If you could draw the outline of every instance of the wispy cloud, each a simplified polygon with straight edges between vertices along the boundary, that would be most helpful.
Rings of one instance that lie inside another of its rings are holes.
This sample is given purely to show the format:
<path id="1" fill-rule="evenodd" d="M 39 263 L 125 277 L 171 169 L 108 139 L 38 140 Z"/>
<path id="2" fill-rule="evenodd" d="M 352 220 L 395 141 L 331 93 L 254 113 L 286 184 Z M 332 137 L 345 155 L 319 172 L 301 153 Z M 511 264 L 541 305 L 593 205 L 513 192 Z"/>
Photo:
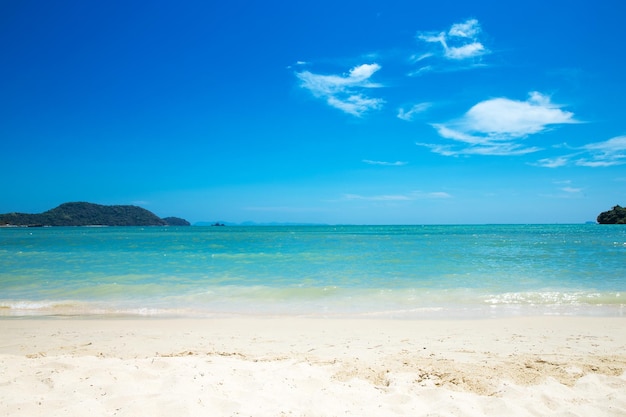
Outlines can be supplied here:
<path id="1" fill-rule="evenodd" d="M 619 136 L 603 142 L 590 143 L 580 148 L 588 154 L 577 160 L 576 164 L 581 166 L 596 167 L 605 167 L 617 165 L 621 165 L 626 163 L 626 136 Z"/>
<path id="2" fill-rule="evenodd" d="M 414 105 L 407 109 L 403 108 L 398 109 L 397 117 L 403 120 L 408 121 L 412 121 L 416 115 L 423 113 L 429 109 L 433 104 L 428 102 L 419 103 Z"/>
<path id="3" fill-rule="evenodd" d="M 556 168 L 568 165 L 570 162 L 570 158 L 567 156 L 558 156 L 560 157 L 548 158 L 544 158 L 537 161 L 534 165 L 542 167 L 551 168 Z"/>
<path id="4" fill-rule="evenodd" d="M 452 196 L 445 192 L 431 192 L 413 191 L 406 194 L 395 194 L 377 195 L 365 196 L 357 194 L 345 194 L 344 198 L 348 200 L 382 201 L 394 202 L 403 201 L 410 201 L 422 199 L 443 199 L 452 198 Z"/>
<path id="5" fill-rule="evenodd" d="M 407 162 L 402 161 L 398 161 L 392 162 L 383 161 L 367 160 L 368 159 L 361 161 L 363 162 L 370 165 L 389 166 L 402 166 L 407 165 Z"/>
<path id="6" fill-rule="evenodd" d="M 408 201 L 412 199 L 405 195 L 385 195 L 365 196 L 354 194 L 344 194 L 344 198 L 348 200 L 356 200 L 379 201 Z"/>
<path id="7" fill-rule="evenodd" d="M 560 188 L 562 189 L 560 190 L 569 194 L 577 194 L 582 192 L 584 190 L 581 188 L 567 187 Z"/>
<path id="8" fill-rule="evenodd" d="M 551 101 L 549 97 L 537 92 L 531 92 L 528 99 L 524 101 L 513 100 L 506 98 L 496 98 L 483 101 L 475 105 L 460 118 L 444 123 L 436 123 L 432 125 L 441 137 L 457 142 L 455 146 L 449 145 L 418 143 L 418 145 L 430 148 L 433 152 L 448 156 L 480 154 L 481 155 L 520 155 L 538 151 L 541 148 L 525 146 L 519 141 L 530 135 L 540 133 L 547 130 L 553 125 L 579 123 L 571 112 L 565 111 Z"/>
<path id="9" fill-rule="evenodd" d="M 316 74 L 309 71 L 295 72 L 301 83 L 301 87 L 307 89 L 316 97 L 326 100 L 327 104 L 355 116 L 360 117 L 365 113 L 371 110 L 380 109 L 384 103 L 384 99 L 368 97 L 364 92 L 368 89 L 378 88 L 383 86 L 381 84 L 375 83 L 370 80 L 374 73 L 381 69 L 380 65 L 375 63 L 359 65 L 353 68 L 346 74 L 340 75 L 328 75 Z"/>
<path id="10" fill-rule="evenodd" d="M 292 65 L 289 65 L 285 68 L 290 69 L 291 69 L 295 66 L 296 67 L 301 67 L 299 68 L 309 65 L 309 63 L 305 61 L 299 61 L 301 60 L 297 61 Z"/>
<path id="11" fill-rule="evenodd" d="M 430 50 L 419 55 L 412 59 L 416 62 L 420 62 L 430 60 L 442 60 L 449 63 L 454 62 L 458 65 L 463 64 L 454 68 L 467 68 L 481 64 L 479 58 L 490 53 L 489 49 L 484 45 L 480 38 L 482 31 L 480 24 L 477 19 L 469 19 L 463 22 L 454 24 L 446 31 L 427 32 L 423 31 L 417 33 L 418 40 L 431 46 Z M 449 70 L 448 67 L 437 66 L 432 64 L 425 64 L 415 71 L 410 75 L 419 75 L 426 72 L 443 69 Z M 469 66 L 467 62 L 472 61 Z"/>
<path id="12" fill-rule="evenodd" d="M 618 136 L 605 141 L 592 143 L 576 148 L 576 152 L 551 158 L 546 158 L 538 160 L 534 165 L 549 168 L 557 168 L 570 165 L 574 165 L 595 168 L 607 167 L 626 164 L 626 136 Z"/>
<path id="13" fill-rule="evenodd" d="M 464 155 L 468 156 L 473 155 L 500 156 L 514 156 L 523 155 L 536 152 L 541 150 L 541 148 L 535 147 L 526 147 L 521 144 L 511 143 L 512 142 L 481 144 L 466 146 L 457 146 L 446 144 L 437 144 L 416 142 L 416 145 L 428 148 L 434 153 L 444 156 L 459 156 Z"/>

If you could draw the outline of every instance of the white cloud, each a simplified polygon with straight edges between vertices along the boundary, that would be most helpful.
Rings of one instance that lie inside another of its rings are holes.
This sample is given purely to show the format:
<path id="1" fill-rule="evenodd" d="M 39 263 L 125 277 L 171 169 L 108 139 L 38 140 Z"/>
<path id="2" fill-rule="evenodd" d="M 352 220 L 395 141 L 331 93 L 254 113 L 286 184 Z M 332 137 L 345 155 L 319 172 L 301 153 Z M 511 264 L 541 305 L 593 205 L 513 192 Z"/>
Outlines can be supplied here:
<path id="1" fill-rule="evenodd" d="M 484 101 L 475 105 L 459 120 L 450 124 L 465 132 L 473 132 L 484 135 L 493 140 L 508 140 L 534 134 L 546 130 L 548 126 L 558 124 L 578 123 L 573 117 L 573 113 L 561 110 L 558 105 L 551 103 L 550 98 L 537 92 L 530 92 L 528 101 L 520 101 L 503 98 L 497 98 Z"/>
<path id="2" fill-rule="evenodd" d="M 444 124 L 432 124 L 432 125 L 442 137 L 470 144 L 480 144 L 488 142 L 489 140 L 483 137 L 475 136 L 471 134 L 465 133 L 459 130 L 456 130 L 448 127 Z"/>
<path id="3" fill-rule="evenodd" d="M 591 143 L 574 149 L 579 151 L 568 155 L 563 155 L 552 158 L 545 158 L 538 161 L 533 165 L 550 168 L 557 168 L 573 164 L 580 166 L 595 168 L 615 166 L 626 164 L 626 136 L 618 136 L 602 142 Z"/>
<path id="4" fill-rule="evenodd" d="M 438 68 L 432 65 L 426 65 L 414 71 L 409 72 L 407 75 L 411 77 L 419 76 L 426 73 L 434 71 Z"/>
<path id="5" fill-rule="evenodd" d="M 519 101 L 506 98 L 496 98 L 483 101 L 470 108 L 461 118 L 444 123 L 436 123 L 432 125 L 441 137 L 462 143 L 462 147 L 455 149 L 449 145 L 425 144 L 421 143 L 418 145 L 430 147 L 433 152 L 448 156 L 479 154 L 484 155 L 520 155 L 542 150 L 537 147 L 526 147 L 517 142 L 530 135 L 539 133 L 549 129 L 552 125 L 578 123 L 571 112 L 561 110 L 560 106 L 553 104 L 549 97 L 537 92 L 531 92 L 527 101 Z"/>
<path id="6" fill-rule="evenodd" d="M 592 143 L 584 146 L 582 148 L 587 150 L 594 151 L 599 151 L 604 154 L 612 154 L 626 150 L 626 136 L 620 136 L 608 140 L 603 142 Z"/>
<path id="7" fill-rule="evenodd" d="M 354 82 L 362 82 L 367 80 L 376 72 L 381 68 L 379 64 L 373 63 L 375 64 L 365 64 L 355 67 L 351 69 L 349 74 L 348 79 Z"/>
<path id="8" fill-rule="evenodd" d="M 432 192 L 412 191 L 412 192 L 405 194 L 377 195 L 369 196 L 364 196 L 356 194 L 345 194 L 344 198 L 348 200 L 382 201 L 411 201 L 421 199 L 447 199 L 452 197 L 449 193 L 443 192 Z"/>
<path id="9" fill-rule="evenodd" d="M 612 161 L 598 160 L 588 160 L 583 159 L 576 161 L 576 165 L 595 168 L 600 167 L 607 167 L 624 164 L 625 162 Z"/>
<path id="10" fill-rule="evenodd" d="M 429 109 L 432 105 L 432 103 L 425 102 L 423 103 L 419 103 L 414 105 L 407 110 L 401 107 L 398 111 L 397 117 L 403 120 L 407 121 L 411 121 L 416 115 L 424 112 Z"/>
<path id="11" fill-rule="evenodd" d="M 499 156 L 512 156 L 523 155 L 536 152 L 541 150 L 541 148 L 535 147 L 525 147 L 518 144 L 507 142 L 481 144 L 477 144 L 466 146 L 455 146 L 447 144 L 440 144 L 422 143 L 418 142 L 416 145 L 428 148 L 434 153 L 444 156 L 480 155 Z"/>
<path id="12" fill-rule="evenodd" d="M 453 24 L 448 33 L 449 37 L 450 36 L 469 38 L 475 38 L 481 31 L 480 25 L 476 19 L 470 19 L 462 23 Z"/>
<path id="13" fill-rule="evenodd" d="M 297 61 L 292 65 L 289 65 L 285 68 L 290 69 L 291 69 L 295 66 L 301 67 L 303 66 L 307 66 L 309 63 L 305 61 L 299 61 L 301 60 Z"/>
<path id="14" fill-rule="evenodd" d="M 413 56 L 409 59 L 414 63 L 416 63 L 423 60 L 431 57 L 435 55 L 436 54 L 430 53 L 425 53 L 418 56 Z"/>
<path id="15" fill-rule="evenodd" d="M 349 114 L 359 117 L 369 110 L 373 110 L 380 109 L 384 103 L 383 99 L 369 98 L 359 94 L 358 94 L 343 98 L 339 98 L 333 95 L 327 98 L 327 103 L 333 107 L 337 108 Z"/>
<path id="16" fill-rule="evenodd" d="M 463 61 L 477 58 L 490 53 L 480 39 L 482 29 L 477 19 L 469 19 L 464 22 L 453 24 L 448 31 L 432 32 L 418 32 L 417 39 L 429 44 L 437 45 L 436 49 L 420 54 L 416 61 L 418 62 L 431 57 L 437 58 L 441 58 L 448 61 Z M 429 72 L 433 67 L 429 65 L 418 70 L 412 73 L 412 75 L 418 75 L 426 71 L 427 67 Z"/>
<path id="17" fill-rule="evenodd" d="M 390 162 L 382 161 L 366 160 L 361 161 L 363 162 L 370 165 L 391 166 L 402 166 L 407 165 L 407 162 L 401 161 Z"/>
<path id="18" fill-rule="evenodd" d="M 382 87 L 382 85 L 369 81 L 373 74 L 380 70 L 380 65 L 374 63 L 372 64 L 365 64 L 352 68 L 346 75 L 327 75 L 315 74 L 309 71 L 297 72 L 296 76 L 300 79 L 302 87 L 308 90 L 316 97 L 325 99 L 327 103 L 331 106 L 358 117 L 362 116 L 365 112 L 381 108 L 385 101 L 379 98 L 370 98 L 362 93 L 362 90 Z"/>
<path id="19" fill-rule="evenodd" d="M 626 164 L 626 136 L 618 136 L 603 142 L 591 143 L 579 148 L 588 154 L 584 157 L 577 160 L 576 164 L 581 166 L 596 167 L 605 167 Z"/>
<path id="20" fill-rule="evenodd" d="M 445 55 L 446 57 L 451 59 L 460 60 L 475 57 L 481 55 L 485 53 L 485 48 L 482 44 L 478 42 L 473 43 L 464 45 L 463 46 L 446 48 Z"/>
<path id="21" fill-rule="evenodd" d="M 547 158 L 541 159 L 532 165 L 549 168 L 556 168 L 568 165 L 570 160 L 568 156 L 561 156 L 553 158 Z"/>
<path id="22" fill-rule="evenodd" d="M 379 201 L 408 201 L 412 199 L 409 196 L 403 195 L 385 195 L 367 196 L 363 196 L 355 194 L 346 194 L 344 197 L 349 200 L 356 200 Z"/>
<path id="23" fill-rule="evenodd" d="M 417 38 L 425 42 L 432 43 L 438 43 L 445 44 L 446 40 L 446 32 L 418 32 Z M 431 53 L 425 53 L 424 56 L 435 55 Z"/>
<path id="24" fill-rule="evenodd" d="M 564 187 L 560 189 L 566 193 L 575 194 L 582 192 L 584 190 L 581 188 L 568 187 Z"/>
<path id="25" fill-rule="evenodd" d="M 504 156 L 514 156 L 523 155 L 540 151 L 542 149 L 538 147 L 525 147 L 518 144 L 506 142 L 507 143 L 498 143 L 487 145 L 482 145 L 464 149 L 464 154 L 471 155 L 481 155 Z"/>
<path id="26" fill-rule="evenodd" d="M 427 143 L 417 142 L 416 145 L 428 148 L 434 153 L 439 154 L 443 156 L 457 156 L 461 154 L 458 151 L 454 150 L 452 146 L 448 145 L 438 144 Z"/>
<path id="27" fill-rule="evenodd" d="M 358 87 L 367 88 L 380 87 L 380 85 L 372 83 L 368 81 L 371 76 L 381 68 L 379 64 L 365 64 L 352 68 L 347 75 L 323 75 L 311 73 L 310 71 L 295 73 L 302 82 L 301 86 L 311 91 L 315 96 L 321 96 L 344 92 L 348 89 Z"/>

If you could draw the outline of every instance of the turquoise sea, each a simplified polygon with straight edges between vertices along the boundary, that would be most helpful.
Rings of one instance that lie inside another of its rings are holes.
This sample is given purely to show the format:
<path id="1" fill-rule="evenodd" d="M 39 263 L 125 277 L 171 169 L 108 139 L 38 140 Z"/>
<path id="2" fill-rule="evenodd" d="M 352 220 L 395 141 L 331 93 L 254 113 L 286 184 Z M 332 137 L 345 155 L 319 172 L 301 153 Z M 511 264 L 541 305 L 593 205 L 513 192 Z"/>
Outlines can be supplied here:
<path id="1" fill-rule="evenodd" d="M 626 225 L 475 225 L 415 226 L 147 227 L 0 228 L 0 317 L 69 316 L 218 317 L 237 315 L 287 315 L 328 317 L 423 318 L 480 318 L 522 315 L 561 315 L 626 316 Z"/>

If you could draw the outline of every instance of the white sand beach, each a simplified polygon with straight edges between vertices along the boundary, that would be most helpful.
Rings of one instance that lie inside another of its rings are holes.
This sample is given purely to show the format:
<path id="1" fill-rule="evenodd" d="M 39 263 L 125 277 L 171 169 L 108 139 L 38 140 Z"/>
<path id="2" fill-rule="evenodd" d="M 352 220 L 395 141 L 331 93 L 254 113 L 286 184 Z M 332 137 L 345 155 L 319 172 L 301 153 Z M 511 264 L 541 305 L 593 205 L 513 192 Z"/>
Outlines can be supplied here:
<path id="1" fill-rule="evenodd" d="M 626 416 L 626 318 L 541 317 L 482 320 L 361 320 L 285 318 L 170 319 L 0 319 L 0 416 L 340 416 L 615 416 Z"/>

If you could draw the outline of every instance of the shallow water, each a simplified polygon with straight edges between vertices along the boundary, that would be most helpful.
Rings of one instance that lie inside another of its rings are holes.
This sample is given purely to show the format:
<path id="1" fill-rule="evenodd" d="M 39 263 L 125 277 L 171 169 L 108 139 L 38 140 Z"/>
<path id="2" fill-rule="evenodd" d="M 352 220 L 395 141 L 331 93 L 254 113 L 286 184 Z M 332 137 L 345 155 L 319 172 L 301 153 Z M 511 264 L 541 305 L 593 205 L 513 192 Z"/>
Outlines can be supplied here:
<path id="1" fill-rule="evenodd" d="M 626 314 L 626 226 L 584 225 L 311 226 L 295 227 L 200 227 L 0 228 L 0 316 L 119 315 L 207 317 L 240 314 L 413 318 L 418 317 L 496 317 L 514 315 L 590 315 L 621 316 Z"/>

